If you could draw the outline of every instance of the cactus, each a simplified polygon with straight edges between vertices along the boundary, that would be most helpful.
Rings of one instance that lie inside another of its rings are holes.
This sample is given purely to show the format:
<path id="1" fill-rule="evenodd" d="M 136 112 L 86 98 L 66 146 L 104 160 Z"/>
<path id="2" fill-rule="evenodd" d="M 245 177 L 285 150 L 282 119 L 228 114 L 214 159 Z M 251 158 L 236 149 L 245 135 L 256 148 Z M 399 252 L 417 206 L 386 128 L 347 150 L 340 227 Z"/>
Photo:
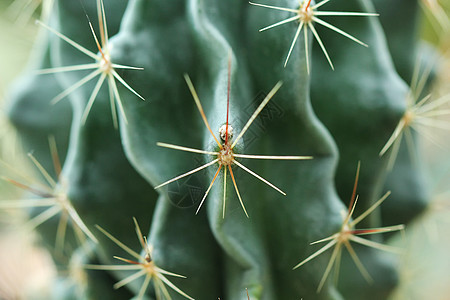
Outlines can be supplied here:
<path id="1" fill-rule="evenodd" d="M 91 0 L 83 2 L 56 0 L 50 16 L 40 24 L 42 30 L 28 71 L 9 92 L 6 111 L 21 137 L 26 151 L 33 151 L 33 158 L 49 181 L 57 181 L 56 191 L 64 185 L 64 200 L 73 212 L 68 225 L 88 236 L 77 243 L 70 234 L 62 246 L 61 231 L 54 217 L 37 228 L 59 267 L 71 270 L 72 277 L 60 275 L 51 286 L 54 299 L 282 299 L 387 299 L 397 285 L 396 256 L 384 250 L 394 249 L 385 244 L 387 236 L 371 235 L 399 230 L 424 210 L 429 197 L 422 169 L 416 167 L 404 145 L 395 140 L 411 106 L 406 100 L 409 93 L 407 81 L 412 76 L 414 60 L 398 53 L 419 51 L 413 32 L 417 19 L 408 17 L 408 25 L 390 33 L 386 27 L 397 21 L 382 16 L 399 13 L 382 0 L 375 6 L 364 0 L 332 0 L 315 3 L 310 0 L 245 1 L 179 0 Z M 45 144 L 49 135 L 56 138 L 63 168 L 52 173 L 55 157 Z M 412 194 L 407 178 L 411 178 L 422 197 L 410 211 L 399 208 Z M 32 217 L 43 213 L 37 206 L 48 194 L 35 193 L 29 212 Z M 436 101 L 432 96 L 425 98 L 434 109 L 449 103 L 448 95 Z M 9 181 L 33 194 L 33 187 L 8 176 Z M 419 162 L 424 161 L 414 134 L 412 143 Z M 361 167 L 356 190 L 354 172 L 359 160 Z M 409 42 L 398 46 L 395 36 L 402 36 Z M 313 242 L 330 241 L 322 248 Z M 333 254 L 321 254 L 335 245 Z M 405 0 L 402 5 L 419 7 Z M 329 277 L 334 264 L 334 281 Z M 53 250 L 58 243 L 60 255 Z M 219 166 L 210 172 L 206 167 Z M 449 114 L 444 109 L 437 114 Z"/>

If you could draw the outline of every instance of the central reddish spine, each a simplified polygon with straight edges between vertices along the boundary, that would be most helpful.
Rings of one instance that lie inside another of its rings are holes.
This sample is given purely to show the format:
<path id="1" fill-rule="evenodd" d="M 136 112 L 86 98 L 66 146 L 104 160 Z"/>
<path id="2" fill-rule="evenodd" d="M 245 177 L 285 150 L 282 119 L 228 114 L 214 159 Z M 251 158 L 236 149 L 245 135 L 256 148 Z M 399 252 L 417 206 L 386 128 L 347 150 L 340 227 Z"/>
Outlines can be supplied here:
<path id="1" fill-rule="evenodd" d="M 228 134 L 229 116 L 229 111 L 230 97 L 231 79 L 231 53 L 228 60 L 228 76 L 227 95 L 227 108 L 226 127 L 226 132 L 225 141 L 225 145 L 228 145 Z"/>
<path id="2" fill-rule="evenodd" d="M 311 2 L 311 0 L 309 0 L 305 8 L 305 11 L 307 11 L 310 6 Z"/>

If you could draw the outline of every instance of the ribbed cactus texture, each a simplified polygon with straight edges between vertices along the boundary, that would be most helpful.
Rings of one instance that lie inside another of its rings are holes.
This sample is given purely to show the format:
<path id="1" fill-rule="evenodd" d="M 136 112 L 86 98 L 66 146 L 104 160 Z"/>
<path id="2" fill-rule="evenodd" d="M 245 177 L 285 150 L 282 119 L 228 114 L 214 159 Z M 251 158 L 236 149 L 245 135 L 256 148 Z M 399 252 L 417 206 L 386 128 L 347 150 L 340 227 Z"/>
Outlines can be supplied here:
<path id="1" fill-rule="evenodd" d="M 10 119 L 19 132 L 24 144 L 48 171 L 54 168 L 46 140 L 49 135 L 55 137 L 63 167 L 59 177 L 52 173 L 83 223 L 97 239 L 86 237 L 81 245 L 68 230 L 62 254 L 54 257 L 63 274 L 53 285 L 53 299 L 128 299 L 139 295 L 145 277 L 137 279 L 115 291 L 113 284 L 133 274 L 129 271 L 93 270 L 103 265 L 126 264 L 112 256 L 134 259 L 101 231 L 107 232 L 144 257 L 147 253 L 137 238 L 132 217 L 137 220 L 152 249 L 151 260 L 160 268 L 186 277 L 166 276 L 179 290 L 196 299 L 247 299 L 246 288 L 251 299 L 386 299 L 397 285 L 396 255 L 352 242 L 353 248 L 372 280 L 363 275 L 344 246 L 339 271 L 331 273 L 321 289 L 317 290 L 334 248 L 293 270 L 295 266 L 323 246 L 309 244 L 339 232 L 350 204 L 358 161 L 362 164 L 353 219 L 365 212 L 389 189 L 392 193 L 381 207 L 359 223 L 357 228 L 373 228 L 408 223 L 425 208 L 429 197 L 419 151 L 417 164 L 413 163 L 403 143 L 392 171 L 387 168 L 390 151 L 380 158 L 380 152 L 405 112 L 409 81 L 412 75 L 418 47 L 416 17 L 418 5 L 415 1 L 383 1 L 349 0 L 331 0 L 316 9 L 322 11 L 380 13 L 380 16 L 319 16 L 370 46 L 365 47 L 315 22 L 314 29 L 320 37 L 334 66 L 333 71 L 307 23 L 301 32 L 285 67 L 284 63 L 299 24 L 297 20 L 260 32 L 261 28 L 296 15 L 292 12 L 254 5 L 242 0 L 104 0 L 105 13 L 109 43 L 100 53 L 90 30 L 87 15 L 102 46 L 98 15 L 99 2 L 92 0 L 79 1 L 55 0 L 52 12 L 39 37 L 29 70 L 10 92 L 7 107 Z M 219 139 L 219 128 L 227 124 L 227 113 L 235 138 L 264 98 L 280 80 L 283 84 L 236 145 L 235 153 L 280 156 L 314 156 L 311 160 L 235 159 L 285 192 L 285 196 L 234 164 L 232 178 L 226 166 L 220 171 L 198 214 L 197 209 L 217 170 L 218 163 L 155 190 L 157 186 L 172 178 L 211 162 L 215 156 L 181 151 L 157 146 L 161 142 L 214 152 L 220 150 L 204 123 L 185 79 L 186 73 L 191 79 L 213 133 Z M 95 98 L 91 98 L 98 79 L 93 79 L 52 105 L 52 99 L 87 75 L 92 69 L 39 75 L 35 70 L 96 62 L 59 37 L 55 30 L 100 56 L 109 53 L 112 63 L 144 69 L 114 69 L 130 88 L 116 80 L 120 100 L 110 101 L 113 84 L 107 77 Z M 54 217 L 38 227 L 44 242 L 54 252 L 59 218 Z M 157 276 L 145 291 L 145 299 L 168 298 Z M 258 1 L 258 3 L 293 9 L 316 4 L 295 0 Z M 187 299 L 165 283 L 171 299 Z M 371 235 L 363 237 L 381 244 L 387 236 Z M 244 213 L 235 189 L 234 178 L 249 217 Z M 95 100 L 88 115 L 85 110 L 90 98 Z M 117 129 L 111 114 L 112 106 L 119 121 Z M 34 208 L 30 213 L 34 217 L 43 210 Z M 226 104 L 229 85 L 229 113 Z M 68 226 L 78 226 L 72 219 Z M 306 49 L 309 55 L 309 70 L 307 64 Z M 131 89 L 143 97 L 143 102 Z"/>

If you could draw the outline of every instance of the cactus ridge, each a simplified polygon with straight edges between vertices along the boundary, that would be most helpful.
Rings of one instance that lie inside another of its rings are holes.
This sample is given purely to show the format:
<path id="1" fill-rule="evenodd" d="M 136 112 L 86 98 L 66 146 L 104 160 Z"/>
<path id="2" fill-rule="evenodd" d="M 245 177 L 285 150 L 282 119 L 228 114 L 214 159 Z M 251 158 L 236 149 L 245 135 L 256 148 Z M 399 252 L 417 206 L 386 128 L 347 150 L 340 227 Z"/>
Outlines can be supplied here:
<path id="1" fill-rule="evenodd" d="M 6 167 L 19 175 L 23 179 L 19 181 L 5 176 L 4 180 L 30 194 L 37 198 L 13 200 L 2 200 L 0 203 L 0 208 L 4 209 L 17 208 L 36 208 L 47 207 L 44 211 L 39 213 L 28 221 L 24 226 L 27 230 L 31 231 L 60 213 L 60 217 L 56 233 L 55 243 L 56 255 L 62 256 L 64 248 L 67 227 L 69 220 L 80 245 L 84 245 L 87 238 L 96 243 L 98 242 L 95 236 L 88 228 L 80 217 L 67 195 L 64 179 L 60 176 L 61 169 L 55 141 L 53 137 L 49 137 L 49 144 L 57 175 L 59 179 L 59 183 L 56 182 L 34 156 L 31 152 L 28 155 L 33 164 L 39 171 L 41 175 L 45 178 L 46 184 L 34 181 L 27 176 L 19 173 L 12 167 L 1 161 Z"/>
<path id="2" fill-rule="evenodd" d="M 262 177 L 246 167 L 234 158 L 261 159 L 288 160 L 303 160 L 312 159 L 312 156 L 276 156 L 254 155 L 236 154 L 233 150 L 255 119 L 281 87 L 282 83 L 278 82 L 267 95 L 249 119 L 237 137 L 232 141 L 233 135 L 231 126 L 228 122 L 229 110 L 229 92 L 228 92 L 227 109 L 227 120 L 224 131 L 222 126 L 219 132 L 220 138 L 223 143 L 222 145 L 213 132 L 205 115 L 199 98 L 191 81 L 188 75 L 185 75 L 185 79 L 188 85 L 205 125 L 217 144 L 219 148 L 216 152 L 207 151 L 158 142 L 157 145 L 163 147 L 178 150 L 216 156 L 217 158 L 195 169 L 178 176 L 163 183 L 155 187 L 156 190 L 161 187 L 185 177 L 217 163 L 219 166 L 197 209 L 196 214 L 198 213 L 204 202 L 208 194 L 215 182 L 219 173 L 223 167 L 224 173 L 223 178 L 224 182 L 223 195 L 223 218 L 225 217 L 226 201 L 226 192 L 227 188 L 226 181 L 228 168 L 237 195 L 245 215 L 249 218 L 247 211 L 238 189 L 232 167 L 235 164 L 243 170 L 252 175 L 277 191 L 286 196 L 286 193 Z M 230 85 L 230 77 L 228 80 L 228 90 Z M 228 72 L 230 75 L 230 66 Z"/>
<path id="3" fill-rule="evenodd" d="M 189 296 L 169 281 L 165 275 L 173 276 L 183 278 L 187 277 L 167 271 L 156 266 L 152 258 L 152 246 L 148 243 L 146 238 L 142 233 L 137 220 L 133 218 L 138 239 L 142 247 L 144 254 L 143 256 L 134 251 L 125 245 L 116 238 L 99 226 L 96 227 L 107 237 L 130 255 L 134 257 L 137 261 L 132 260 L 116 256 L 113 257 L 120 261 L 127 263 L 127 265 L 85 265 L 86 268 L 94 270 L 124 270 L 128 271 L 132 270 L 137 272 L 121 280 L 114 285 L 115 290 L 122 287 L 143 276 L 146 276 L 137 296 L 137 299 L 143 299 L 145 293 L 151 280 L 153 279 L 157 299 L 171 299 L 171 298 L 165 284 L 167 285 L 181 295 L 191 300 L 195 299 Z"/>
<path id="4" fill-rule="evenodd" d="M 36 21 L 42 26 L 75 48 L 96 61 L 95 63 L 84 64 L 52 68 L 48 69 L 43 69 L 38 72 L 41 74 L 52 74 L 60 72 L 65 72 L 85 70 L 95 70 L 90 73 L 52 99 L 51 103 L 55 104 L 77 89 L 81 87 L 94 78 L 100 76 L 90 96 L 82 117 L 82 124 L 86 124 L 85 123 L 98 94 L 105 80 L 108 82 L 111 110 L 114 126 L 118 129 L 118 123 L 116 113 L 116 106 L 117 106 L 126 124 L 127 120 L 117 86 L 116 81 L 117 80 L 135 95 L 143 100 L 146 100 L 130 86 L 126 82 L 117 72 L 116 69 L 142 70 L 143 68 L 117 64 L 113 63 L 110 56 L 110 49 L 106 18 L 103 0 L 97 1 L 97 10 L 98 14 L 101 45 L 91 23 L 88 16 L 88 21 L 91 32 L 99 51 L 99 55 L 87 49 L 71 39 L 41 22 Z"/>
<path id="5" fill-rule="evenodd" d="M 406 98 L 407 107 L 403 115 L 394 131 L 378 155 L 382 156 L 391 149 L 389 156 L 388 170 L 392 170 L 403 138 L 405 137 L 407 144 L 408 150 L 413 161 L 417 161 L 418 155 L 414 149 L 414 145 L 413 130 L 418 133 L 429 139 L 435 144 L 440 145 L 431 135 L 427 133 L 427 128 L 446 130 L 450 130 L 450 122 L 436 118 L 450 115 L 450 111 L 446 107 L 450 101 L 450 94 L 444 95 L 434 100 L 431 93 L 423 97 L 422 96 L 427 81 L 434 64 L 429 64 L 420 76 L 420 62 L 418 61 L 415 66 L 413 75 L 411 81 L 411 86 Z"/>
<path id="6" fill-rule="evenodd" d="M 358 199 L 356 192 L 360 167 L 359 162 L 358 164 L 353 192 L 348 211 L 343 221 L 340 231 L 330 236 L 311 243 L 311 245 L 327 242 L 327 244 L 299 263 L 293 268 L 296 269 L 333 247 L 333 251 L 323 276 L 316 291 L 320 292 L 331 270 L 335 265 L 336 283 L 338 278 L 343 246 L 348 250 L 355 264 L 368 283 L 374 282 L 372 278 L 360 260 L 350 242 L 354 242 L 363 245 L 377 249 L 391 252 L 400 253 L 400 249 L 390 246 L 381 244 L 377 242 L 358 237 L 361 235 L 369 235 L 404 230 L 404 225 L 398 225 L 380 228 L 362 229 L 355 229 L 355 226 L 359 223 L 371 213 L 387 199 L 391 192 L 385 194 L 367 210 L 355 219 L 351 221 Z"/>
<path id="7" fill-rule="evenodd" d="M 317 41 L 331 68 L 334 70 L 333 64 L 325 47 L 314 26 L 314 23 L 317 23 L 348 38 L 349 39 L 363 46 L 367 47 L 369 46 L 353 36 L 323 20 L 318 17 L 323 16 L 378 16 L 378 14 L 374 13 L 351 12 L 331 11 L 317 11 L 318 8 L 330 1 L 331 0 L 324 0 L 316 4 L 311 6 L 311 0 L 300 1 L 300 7 L 297 9 L 267 5 L 257 3 L 249 2 L 252 5 L 277 10 L 291 12 L 297 15 L 289 18 L 263 28 L 259 30 L 261 32 L 287 23 L 297 21 L 299 22 L 299 24 L 288 53 L 284 65 L 285 68 L 286 66 L 303 27 L 307 69 L 308 75 L 310 72 L 310 62 L 308 52 L 308 29 L 312 32 L 314 37 Z"/>

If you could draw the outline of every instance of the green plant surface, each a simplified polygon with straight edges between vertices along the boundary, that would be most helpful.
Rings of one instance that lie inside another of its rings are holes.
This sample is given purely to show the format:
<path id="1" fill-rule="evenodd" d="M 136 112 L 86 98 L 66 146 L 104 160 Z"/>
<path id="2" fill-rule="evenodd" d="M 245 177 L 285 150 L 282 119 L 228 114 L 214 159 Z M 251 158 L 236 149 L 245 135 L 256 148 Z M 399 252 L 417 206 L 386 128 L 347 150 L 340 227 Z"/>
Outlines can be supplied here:
<path id="1" fill-rule="evenodd" d="M 240 0 L 104 1 L 96 1 L 56 1 L 48 22 L 44 20 L 27 70 L 7 94 L 6 112 L 19 133 L 26 152 L 31 150 L 46 170 L 53 170 L 54 157 L 47 147 L 48 136 L 55 136 L 62 164 L 61 176 L 51 172 L 76 212 L 95 237 L 78 244 L 68 235 L 63 260 L 55 254 L 58 221 L 55 217 L 37 228 L 60 271 L 49 289 L 53 299 L 246 299 L 389 299 L 397 287 L 405 282 L 403 258 L 388 251 L 387 236 L 371 234 L 401 230 L 426 210 L 430 200 L 430 180 L 427 176 L 427 150 L 421 149 L 422 137 L 415 134 L 413 150 L 403 143 L 391 171 L 388 166 L 393 150 L 379 154 L 409 108 L 406 101 L 417 53 L 423 53 L 424 68 L 435 51 L 418 45 L 419 4 L 401 1 L 397 9 L 385 1 L 341 0 L 318 2 L 291 0 L 250 3 Z M 302 14 L 305 30 L 300 32 L 297 20 L 258 32 L 262 28 L 295 16 L 298 8 L 316 10 L 321 19 L 367 44 L 368 48 L 342 33 Z M 154 267 L 187 277 L 171 277 L 162 285 Z M 97 63 L 93 70 L 46 71 L 53 68 L 72 67 Z M 424 86 L 425 96 L 440 73 L 436 67 Z M 94 70 L 99 77 L 73 89 Z M 220 128 L 232 129 L 234 134 L 221 139 Z M 361 171 L 354 190 L 355 171 L 360 161 Z M 378 200 L 388 189 L 392 194 L 384 202 Z M 328 238 L 329 246 L 312 242 Z M 138 268 L 142 268 L 139 278 L 130 277 Z M 444 94 L 442 108 L 444 112 L 448 101 Z M 43 210 L 31 209 L 31 218 Z M 263 5 L 275 5 L 288 10 L 270 8 Z M 410 158 L 410 152 L 417 153 L 416 162 Z"/>

